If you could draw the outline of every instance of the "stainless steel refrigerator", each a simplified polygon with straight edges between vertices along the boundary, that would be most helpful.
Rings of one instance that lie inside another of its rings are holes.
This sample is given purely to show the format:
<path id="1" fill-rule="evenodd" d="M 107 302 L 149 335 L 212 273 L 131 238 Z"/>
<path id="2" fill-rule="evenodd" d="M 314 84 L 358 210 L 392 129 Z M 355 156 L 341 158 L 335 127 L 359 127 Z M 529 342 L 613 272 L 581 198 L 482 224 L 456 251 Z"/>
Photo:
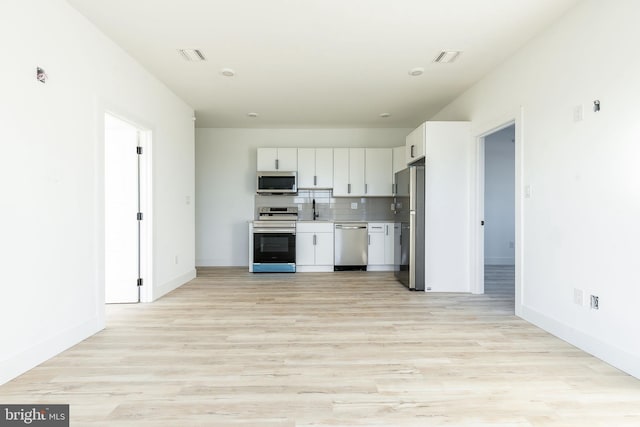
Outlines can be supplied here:
<path id="1" fill-rule="evenodd" d="M 396 214 L 396 231 L 400 231 L 399 243 L 396 247 L 395 268 L 395 275 L 397 279 L 411 290 L 424 291 L 425 287 L 425 175 L 424 162 L 414 164 L 395 174 L 396 182 L 395 210 Z"/>

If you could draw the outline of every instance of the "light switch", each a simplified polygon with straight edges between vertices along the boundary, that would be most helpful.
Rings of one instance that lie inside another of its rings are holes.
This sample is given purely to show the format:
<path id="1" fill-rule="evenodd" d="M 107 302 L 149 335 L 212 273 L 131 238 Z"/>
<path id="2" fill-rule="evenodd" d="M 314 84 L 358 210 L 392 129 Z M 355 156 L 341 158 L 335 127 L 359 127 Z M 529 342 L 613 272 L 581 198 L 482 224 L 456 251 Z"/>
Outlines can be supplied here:
<path id="1" fill-rule="evenodd" d="M 573 121 L 575 122 L 579 122 L 583 120 L 583 109 L 582 105 L 577 105 L 579 106 L 575 106 L 573 110 Z"/>

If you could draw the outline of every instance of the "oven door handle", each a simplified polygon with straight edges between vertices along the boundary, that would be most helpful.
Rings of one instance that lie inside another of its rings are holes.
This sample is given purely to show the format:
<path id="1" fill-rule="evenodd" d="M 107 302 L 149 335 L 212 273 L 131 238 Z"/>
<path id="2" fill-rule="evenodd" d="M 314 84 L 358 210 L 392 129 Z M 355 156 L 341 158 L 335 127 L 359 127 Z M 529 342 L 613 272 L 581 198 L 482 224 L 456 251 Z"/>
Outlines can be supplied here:
<path id="1" fill-rule="evenodd" d="M 278 233 L 280 234 L 284 233 L 289 234 L 296 234 L 295 229 L 285 228 L 254 228 L 253 233 L 256 234 L 274 234 Z"/>

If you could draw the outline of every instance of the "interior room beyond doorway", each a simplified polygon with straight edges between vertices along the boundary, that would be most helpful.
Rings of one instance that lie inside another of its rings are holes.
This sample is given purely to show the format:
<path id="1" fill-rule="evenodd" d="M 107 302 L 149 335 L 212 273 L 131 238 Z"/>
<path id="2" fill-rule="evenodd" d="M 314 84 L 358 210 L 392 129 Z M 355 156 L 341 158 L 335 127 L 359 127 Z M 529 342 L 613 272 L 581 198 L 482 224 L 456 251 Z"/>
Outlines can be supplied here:
<path id="1" fill-rule="evenodd" d="M 484 137 L 484 157 L 485 161 L 484 192 L 484 217 L 485 221 L 484 236 L 484 249 L 485 293 L 491 293 L 513 295 L 515 291 L 515 125 L 513 124 Z"/>

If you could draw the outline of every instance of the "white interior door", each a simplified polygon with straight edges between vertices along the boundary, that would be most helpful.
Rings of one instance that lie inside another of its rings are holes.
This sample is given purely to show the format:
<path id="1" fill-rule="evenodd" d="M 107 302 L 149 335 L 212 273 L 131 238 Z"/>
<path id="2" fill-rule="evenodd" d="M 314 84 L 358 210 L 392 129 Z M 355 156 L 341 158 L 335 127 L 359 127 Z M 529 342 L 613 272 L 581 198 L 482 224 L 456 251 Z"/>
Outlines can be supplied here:
<path id="1" fill-rule="evenodd" d="M 139 241 L 139 223 L 137 217 L 139 206 L 139 167 L 137 149 L 139 138 L 139 130 L 130 124 L 107 114 L 105 118 L 105 302 L 110 303 L 126 303 L 139 302 L 139 290 L 138 283 L 140 262 Z"/>

